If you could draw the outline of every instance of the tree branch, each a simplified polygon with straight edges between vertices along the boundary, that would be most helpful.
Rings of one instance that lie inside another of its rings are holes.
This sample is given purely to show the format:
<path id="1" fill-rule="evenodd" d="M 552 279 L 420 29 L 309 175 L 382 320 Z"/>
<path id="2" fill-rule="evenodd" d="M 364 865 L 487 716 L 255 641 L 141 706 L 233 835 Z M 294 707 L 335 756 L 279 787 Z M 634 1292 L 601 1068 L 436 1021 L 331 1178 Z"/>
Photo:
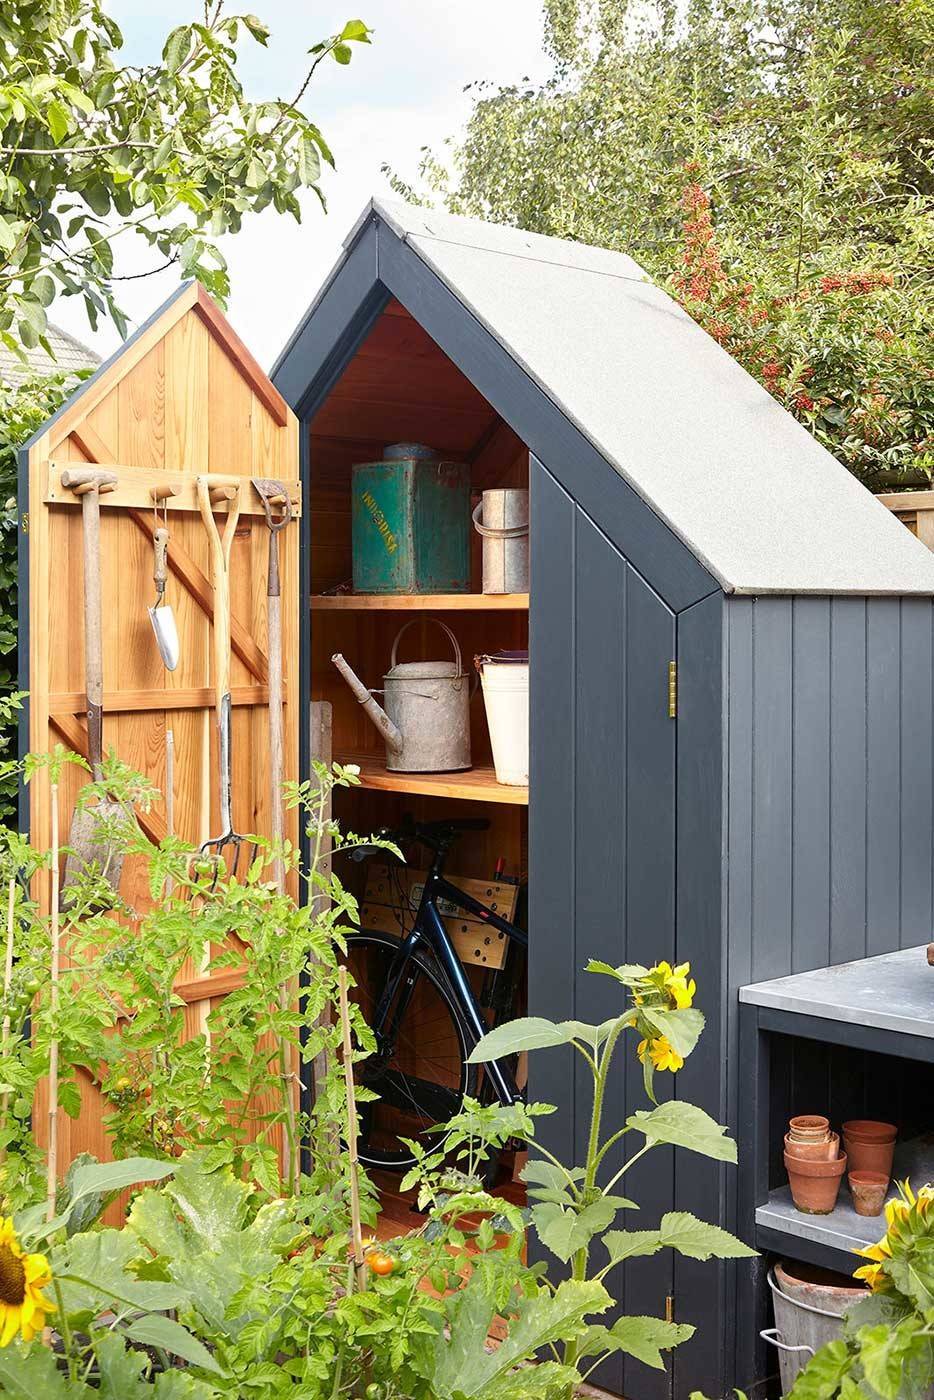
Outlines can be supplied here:
<path id="1" fill-rule="evenodd" d="M 52 155 L 77 155 L 96 154 L 119 149 L 157 149 L 157 142 L 147 142 L 115 141 L 111 143 L 78 147 L 65 147 L 57 146 L 37 148 L 23 147 L 0 147 L 0 155 L 29 155 L 33 156 Z"/>

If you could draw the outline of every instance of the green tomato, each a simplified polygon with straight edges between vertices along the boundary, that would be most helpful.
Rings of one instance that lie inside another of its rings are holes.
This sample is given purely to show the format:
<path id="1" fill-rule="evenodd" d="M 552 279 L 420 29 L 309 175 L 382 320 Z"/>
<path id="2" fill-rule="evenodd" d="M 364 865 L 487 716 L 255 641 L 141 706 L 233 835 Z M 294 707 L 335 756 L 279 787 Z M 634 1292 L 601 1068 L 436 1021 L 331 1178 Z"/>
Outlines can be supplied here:
<path id="1" fill-rule="evenodd" d="M 381 1400 L 382 1394 L 382 1389 L 378 1383 L 372 1382 L 366 1387 L 365 1394 L 365 1400 Z"/>

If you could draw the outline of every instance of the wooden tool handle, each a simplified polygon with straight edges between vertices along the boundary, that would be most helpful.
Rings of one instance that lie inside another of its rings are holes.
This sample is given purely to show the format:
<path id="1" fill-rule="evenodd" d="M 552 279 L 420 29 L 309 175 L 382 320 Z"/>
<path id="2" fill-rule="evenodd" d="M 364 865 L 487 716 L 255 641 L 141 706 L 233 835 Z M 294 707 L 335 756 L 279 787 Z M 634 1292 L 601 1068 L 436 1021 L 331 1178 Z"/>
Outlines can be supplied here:
<path id="1" fill-rule="evenodd" d="M 166 528 L 160 527 L 154 533 L 154 561 L 153 578 L 157 593 L 160 597 L 164 594 L 167 582 L 167 555 L 169 539 L 169 533 Z"/>
<path id="2" fill-rule="evenodd" d="M 239 493 L 229 502 L 226 526 L 222 539 L 214 517 L 210 493 L 211 483 L 209 478 L 199 477 L 197 483 L 199 510 L 208 535 L 212 569 L 212 581 L 214 589 L 214 648 L 215 670 L 214 681 L 218 719 L 218 724 L 222 723 L 223 698 L 230 694 L 230 564 L 231 548 L 239 514 Z"/>
<path id="3" fill-rule="evenodd" d="M 88 755 L 94 781 L 100 781 L 102 776 L 103 736 L 103 671 L 100 522 L 98 484 L 94 482 L 82 495 L 82 514 L 84 541 L 85 666 L 86 682 L 88 739 Z"/>
<path id="4" fill-rule="evenodd" d="M 284 747 L 282 697 L 282 642 L 281 601 L 279 593 L 268 595 L 268 686 L 271 798 L 272 807 L 271 822 L 271 835 L 275 844 L 282 843 L 284 833 L 282 787 L 284 767 Z M 277 857 L 274 866 L 276 885 L 280 892 L 284 892 L 285 874 L 282 858 Z"/>

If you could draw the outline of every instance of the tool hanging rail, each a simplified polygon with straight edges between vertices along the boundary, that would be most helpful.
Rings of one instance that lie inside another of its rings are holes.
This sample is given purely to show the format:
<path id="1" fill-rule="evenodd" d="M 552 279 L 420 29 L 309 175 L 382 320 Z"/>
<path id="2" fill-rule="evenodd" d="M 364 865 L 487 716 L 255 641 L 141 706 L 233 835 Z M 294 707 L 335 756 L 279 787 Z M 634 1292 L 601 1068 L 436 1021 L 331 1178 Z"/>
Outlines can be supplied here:
<path id="1" fill-rule="evenodd" d="M 264 517 L 265 509 L 261 495 L 251 486 L 250 478 L 220 473 L 185 474 L 156 468 L 144 468 L 108 463 L 104 469 L 117 480 L 99 495 L 101 508 L 151 508 L 156 501 L 162 510 L 199 512 L 196 482 L 200 477 L 209 483 L 213 503 L 221 507 L 239 487 L 240 514 Z M 81 482 L 85 474 L 93 469 L 93 465 L 51 460 L 45 464 L 45 489 L 43 499 L 47 505 L 80 505 Z M 281 483 L 289 496 L 292 519 L 301 516 L 302 494 L 298 479 Z"/>

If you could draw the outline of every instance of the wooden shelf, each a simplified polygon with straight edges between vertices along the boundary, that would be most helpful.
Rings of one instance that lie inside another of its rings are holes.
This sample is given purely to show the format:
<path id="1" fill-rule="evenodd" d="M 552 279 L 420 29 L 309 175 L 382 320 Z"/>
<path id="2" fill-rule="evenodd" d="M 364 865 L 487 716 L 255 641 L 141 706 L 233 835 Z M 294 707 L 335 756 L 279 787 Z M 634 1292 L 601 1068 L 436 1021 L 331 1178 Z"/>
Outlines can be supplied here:
<path id="1" fill-rule="evenodd" d="M 368 610 L 397 611 L 429 610 L 438 611 L 527 611 L 529 606 L 529 593 L 510 594 L 438 594 L 408 595 L 359 594 L 316 595 L 311 598 L 311 610 L 321 612 L 335 612 Z"/>
<path id="2" fill-rule="evenodd" d="M 502 785 L 496 781 L 494 769 L 490 766 L 476 766 L 464 772 L 442 773 L 399 773 L 387 771 L 383 761 L 370 755 L 344 755 L 338 760 L 343 763 L 355 763 L 360 766 L 360 785 L 366 789 L 450 798 L 455 800 L 495 802 L 512 805 L 527 806 L 529 801 L 528 787 Z"/>

